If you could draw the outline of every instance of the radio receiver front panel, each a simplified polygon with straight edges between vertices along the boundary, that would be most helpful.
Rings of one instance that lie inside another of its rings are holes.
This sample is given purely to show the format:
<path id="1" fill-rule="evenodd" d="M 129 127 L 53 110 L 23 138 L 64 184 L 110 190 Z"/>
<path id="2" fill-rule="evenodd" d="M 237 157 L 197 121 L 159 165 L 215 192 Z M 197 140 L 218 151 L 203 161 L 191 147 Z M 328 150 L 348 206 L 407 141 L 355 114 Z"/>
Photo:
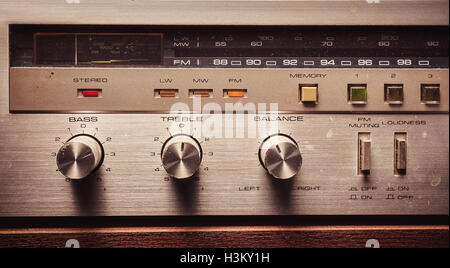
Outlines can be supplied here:
<path id="1" fill-rule="evenodd" d="M 57 216 L 157 216 L 196 215 L 448 215 L 449 141 L 448 26 L 197 26 L 34 24 L 10 24 L 1 30 L 1 47 L 10 53 L 1 55 L 2 87 L 0 93 L 0 217 Z"/>

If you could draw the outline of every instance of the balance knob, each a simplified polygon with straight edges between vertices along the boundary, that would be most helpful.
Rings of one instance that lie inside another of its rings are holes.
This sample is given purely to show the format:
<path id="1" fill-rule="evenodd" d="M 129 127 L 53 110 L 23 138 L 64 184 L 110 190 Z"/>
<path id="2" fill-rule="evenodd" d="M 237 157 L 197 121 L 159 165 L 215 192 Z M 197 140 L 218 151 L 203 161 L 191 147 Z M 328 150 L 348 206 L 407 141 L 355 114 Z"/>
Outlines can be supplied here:
<path id="1" fill-rule="evenodd" d="M 196 173 L 200 166 L 202 159 L 202 150 L 200 145 L 197 140 L 190 136 L 186 135 L 175 135 L 165 142 L 163 146 L 161 155 L 163 166 L 169 175 L 175 178 L 180 179 L 184 179 L 192 177 Z"/>
<path id="2" fill-rule="evenodd" d="M 291 137 L 283 134 L 278 134 L 268 137 L 262 144 L 259 151 L 259 156 L 261 163 L 270 175 L 278 179 L 288 179 L 294 177 L 300 170 L 302 163 L 302 157 L 297 144 Z"/>
<path id="3" fill-rule="evenodd" d="M 73 179 L 83 179 L 90 175 L 100 167 L 104 158 L 104 151 L 100 142 L 95 138 L 85 134 L 75 136 L 68 140 L 60 149 L 57 155 L 57 167 L 62 174 L 68 178 Z"/>

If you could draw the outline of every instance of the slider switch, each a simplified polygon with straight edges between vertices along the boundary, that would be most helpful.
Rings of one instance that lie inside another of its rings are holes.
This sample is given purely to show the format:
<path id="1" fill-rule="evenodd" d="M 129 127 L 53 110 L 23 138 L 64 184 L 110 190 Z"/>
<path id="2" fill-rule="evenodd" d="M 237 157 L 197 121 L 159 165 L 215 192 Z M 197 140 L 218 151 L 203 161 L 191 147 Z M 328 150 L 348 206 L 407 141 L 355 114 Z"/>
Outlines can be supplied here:
<path id="1" fill-rule="evenodd" d="M 370 133 L 359 133 L 358 136 L 358 175 L 368 175 L 370 174 L 371 164 L 371 146 Z"/>
<path id="2" fill-rule="evenodd" d="M 395 147 L 394 152 L 394 171 L 395 175 L 404 175 L 406 174 L 407 162 L 407 146 L 406 133 L 395 133 L 395 137 L 394 144 Z"/>

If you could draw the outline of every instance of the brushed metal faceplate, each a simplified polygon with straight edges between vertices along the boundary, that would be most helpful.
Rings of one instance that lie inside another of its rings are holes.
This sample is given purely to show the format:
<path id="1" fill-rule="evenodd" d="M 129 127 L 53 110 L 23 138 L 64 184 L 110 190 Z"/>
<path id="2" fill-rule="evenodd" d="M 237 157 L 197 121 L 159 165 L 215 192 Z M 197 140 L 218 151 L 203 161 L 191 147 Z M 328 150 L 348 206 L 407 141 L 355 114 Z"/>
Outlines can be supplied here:
<path id="1" fill-rule="evenodd" d="M 204 155 L 198 178 L 190 181 L 178 181 L 168 178 L 161 164 L 160 154 L 162 142 L 172 134 L 183 133 L 198 136 L 202 127 L 185 121 L 199 122 L 201 116 L 203 128 L 208 128 L 211 119 L 220 115 L 182 115 L 179 120 L 185 124 L 167 122 L 168 114 L 134 114 L 74 115 L 10 114 L 0 116 L 0 216 L 73 216 L 90 215 L 101 216 L 174 215 L 313 215 L 448 214 L 449 115 L 394 115 L 382 114 L 372 115 L 288 114 L 276 129 L 282 133 L 289 134 L 298 142 L 303 158 L 303 165 L 299 174 L 292 180 L 278 181 L 267 176 L 258 159 L 258 146 L 266 134 L 249 138 L 248 125 L 255 123 L 255 116 L 260 120 L 266 119 L 267 115 L 235 115 L 224 119 L 216 135 L 233 133 L 227 126 L 227 121 L 243 116 L 246 124 L 234 126 L 234 133 L 244 133 L 242 138 L 199 137 Z M 104 163 L 96 175 L 83 181 L 67 181 L 56 169 L 54 153 L 69 137 L 83 132 L 98 137 L 104 144 L 106 155 Z M 358 132 L 371 132 L 371 176 L 357 176 L 357 146 Z M 403 176 L 394 175 L 394 132 L 407 132 L 407 174 Z"/>
<path id="2" fill-rule="evenodd" d="M 426 125 L 399 125 L 376 128 L 349 128 L 348 123 L 355 123 L 361 115 L 305 115 L 302 122 L 280 123 L 280 131 L 292 134 L 299 142 L 304 161 L 301 172 L 294 180 L 281 182 L 269 179 L 257 159 L 258 142 L 263 138 L 223 139 L 213 138 L 203 144 L 206 153 L 213 152 L 213 156 L 205 156 L 199 180 L 183 183 L 164 179 L 157 153 L 162 145 L 155 137 L 168 138 L 167 124 L 161 121 L 161 115 L 136 114 L 94 115 L 99 122 L 89 123 L 82 129 L 82 122 L 70 123 L 69 117 L 92 117 L 88 115 L 37 114 L 10 114 L 8 28 L 11 23 L 75 24 L 82 22 L 88 24 L 197 25 L 375 25 L 448 25 L 448 0 L 408 1 L 387 0 L 377 4 L 369 4 L 363 1 L 272 1 L 265 2 L 245 1 L 214 1 L 208 5 L 194 1 L 157 1 L 87 0 L 78 5 L 67 1 L 39 0 L 41 1 L 9 0 L 0 2 L 0 216 L 66 216 L 89 215 L 207 215 L 356 214 L 368 215 L 383 214 L 448 214 L 449 143 L 448 114 L 408 115 L 379 114 L 370 116 L 373 121 L 426 121 Z M 53 154 L 70 135 L 68 127 L 73 134 L 85 132 L 96 134 L 103 141 L 112 140 L 104 145 L 108 155 L 99 173 L 88 181 L 67 182 L 57 170 Z M 373 140 L 371 178 L 356 176 L 357 136 L 358 131 L 370 132 Z M 394 132 L 407 132 L 408 140 L 407 176 L 393 176 Z M 443 74 L 448 85 L 448 70 Z M 448 102 L 444 111 L 448 111 Z M 352 200 L 355 194 L 358 200 Z"/>

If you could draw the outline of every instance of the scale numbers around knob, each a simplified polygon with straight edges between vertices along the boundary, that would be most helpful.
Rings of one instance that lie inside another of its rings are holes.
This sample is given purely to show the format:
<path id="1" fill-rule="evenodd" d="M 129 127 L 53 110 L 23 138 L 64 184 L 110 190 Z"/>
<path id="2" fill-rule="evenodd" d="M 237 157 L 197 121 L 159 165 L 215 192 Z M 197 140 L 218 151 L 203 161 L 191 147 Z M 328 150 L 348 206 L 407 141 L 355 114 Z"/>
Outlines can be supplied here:
<path id="1" fill-rule="evenodd" d="M 205 159 L 209 159 L 214 156 L 214 152 L 208 151 L 204 151 L 204 147 L 211 139 L 207 137 L 199 139 L 191 135 L 182 133 L 171 134 L 167 137 L 153 137 L 153 142 L 158 143 L 160 147 L 159 150 L 151 152 L 150 156 L 156 160 L 157 157 L 159 165 L 153 170 L 156 172 L 165 172 L 164 181 L 170 181 L 171 179 L 182 180 L 187 179 L 196 180 L 208 173 L 209 169 L 208 165 L 205 163 Z"/>
<path id="2" fill-rule="evenodd" d="M 104 146 L 112 141 L 112 137 L 98 137 L 98 133 L 99 129 L 95 127 L 87 131 L 85 123 L 81 127 L 81 133 L 77 133 L 70 128 L 65 129 L 69 134 L 68 138 L 60 137 L 55 137 L 54 141 L 57 143 L 63 145 L 55 152 L 51 153 L 52 158 L 56 159 L 57 172 L 65 177 L 67 181 L 84 179 L 97 172 L 103 165 L 106 157 L 116 157 L 116 152 L 106 152 Z M 108 173 L 112 172 L 110 167 L 103 167 L 102 170 Z M 97 180 L 101 180 L 101 178 L 97 178 Z"/>

